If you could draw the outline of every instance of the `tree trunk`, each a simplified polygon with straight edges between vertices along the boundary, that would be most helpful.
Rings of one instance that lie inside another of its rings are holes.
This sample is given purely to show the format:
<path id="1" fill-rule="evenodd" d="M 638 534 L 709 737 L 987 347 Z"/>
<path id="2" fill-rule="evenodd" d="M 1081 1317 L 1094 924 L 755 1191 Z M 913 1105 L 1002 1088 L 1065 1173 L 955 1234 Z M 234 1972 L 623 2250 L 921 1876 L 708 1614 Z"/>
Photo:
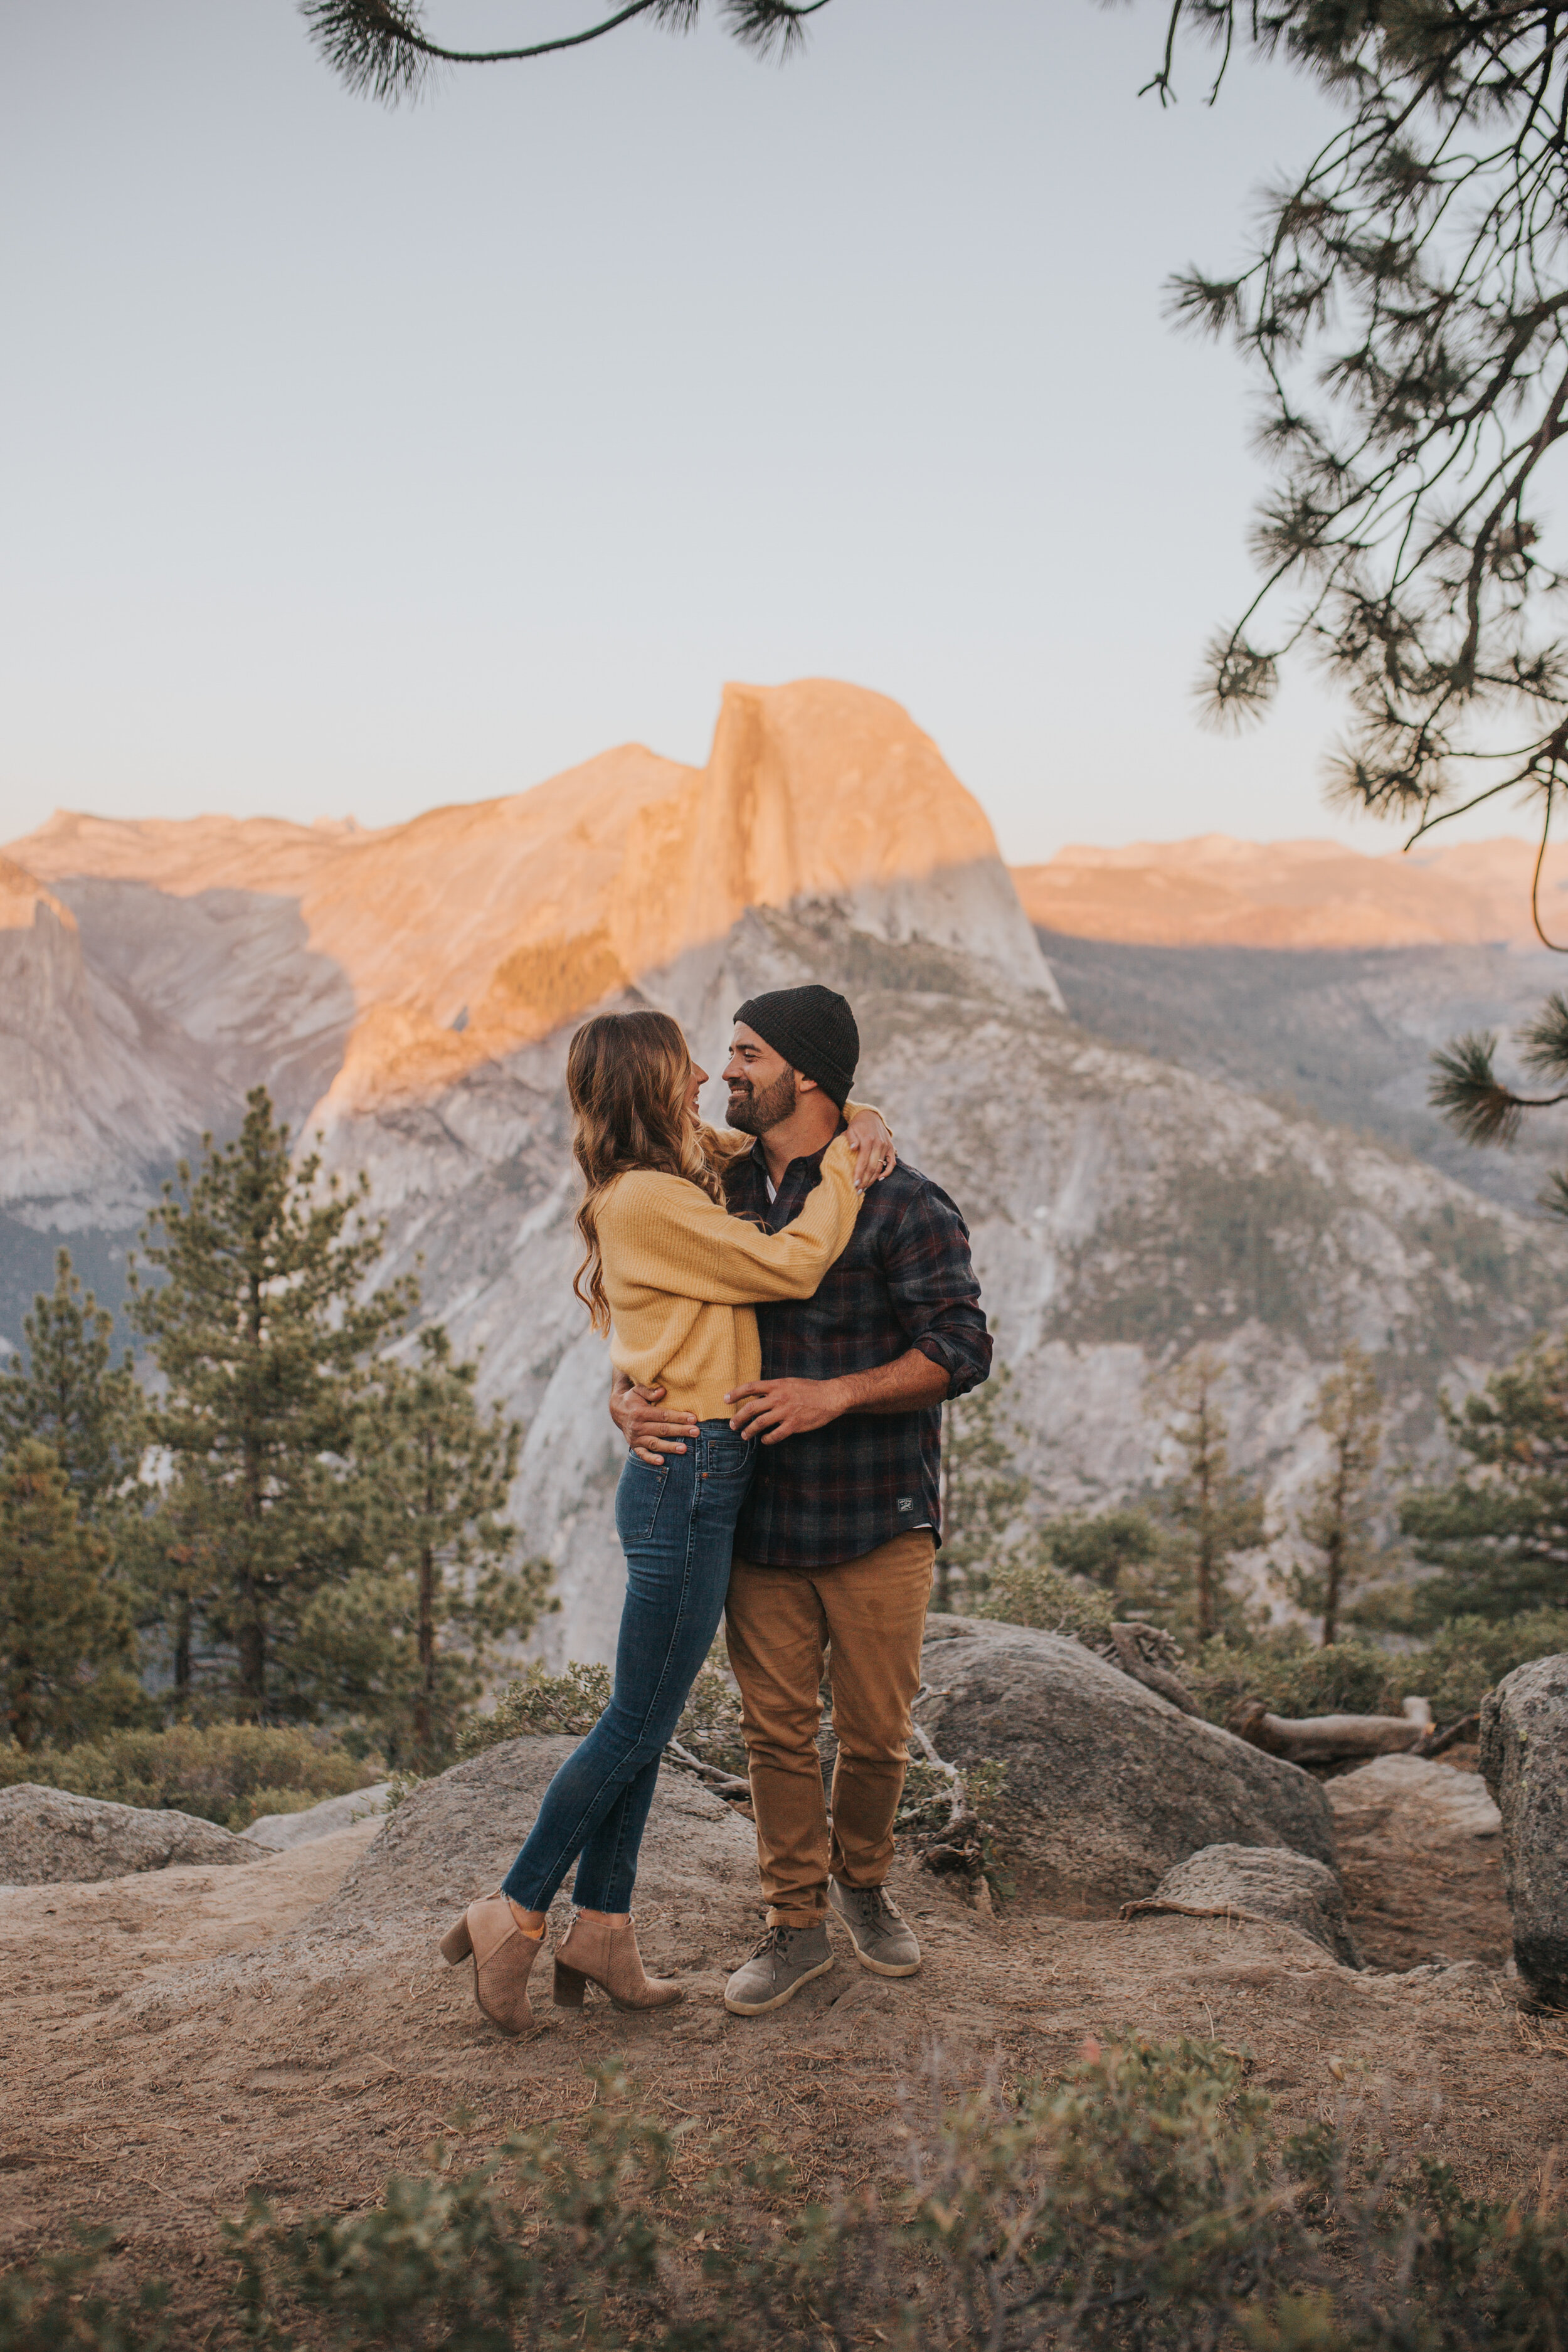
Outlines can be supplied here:
<path id="1" fill-rule="evenodd" d="M 1340 1534 L 1337 1530 L 1326 1551 L 1327 1563 L 1325 1576 L 1322 1647 L 1334 1645 L 1337 1636 L 1340 1599 L 1342 1547 Z"/>
<path id="2" fill-rule="evenodd" d="M 1332 1646 L 1337 1639 L 1346 1531 L 1349 1467 L 1347 1447 L 1342 1441 L 1338 1444 L 1333 1499 L 1333 1518 L 1324 1549 L 1325 1556 L 1323 1628 L 1321 1647 Z"/>
<path id="3" fill-rule="evenodd" d="M 1197 1633 L 1200 1643 L 1208 1642 L 1215 1631 L 1213 1594 L 1213 1572 L 1207 1532 L 1200 1532 L 1196 1559 Z"/>
<path id="4" fill-rule="evenodd" d="M 436 1673 L 435 1564 L 432 1549 L 426 1545 L 419 1555 L 417 1639 L 418 1674 L 413 1716 L 415 1750 L 421 1763 L 429 1763 L 433 1749 L 433 1721 Z"/>
<path id="5" fill-rule="evenodd" d="M 1202 1448 L 1197 1464 L 1199 1514 L 1196 1565 L 1197 1585 L 1197 1632 L 1200 1642 L 1211 1640 L 1217 1629 L 1214 1592 L 1215 1569 L 1212 1499 L 1212 1453 L 1208 1414 L 1208 1393 L 1205 1386 L 1200 1407 Z"/>
<path id="6" fill-rule="evenodd" d="M 243 1563 L 238 1580 L 240 1601 L 237 1643 L 239 1695 L 247 1706 L 254 1708 L 257 1722 L 265 1720 L 266 1684 L 265 1623 L 255 1570 L 255 1549 Z M 249 1546 L 258 1547 L 263 1517 L 263 1464 L 261 1448 L 247 1410 L 242 1441 L 246 1523 Z M 264 1325 L 261 1284 L 254 1269 L 248 1279 L 247 1336 L 255 1361 L 259 1359 Z"/>
<path id="7" fill-rule="evenodd" d="M 178 1600 L 174 1659 L 174 1685 L 176 1710 L 183 1715 L 188 1712 L 192 1676 L 193 1609 L 190 1594 L 182 1593 Z"/>
<path id="8" fill-rule="evenodd" d="M 242 1616 L 237 1635 L 238 1696 L 247 1707 L 254 1710 L 256 1721 L 264 1719 L 266 1680 L 265 1631 L 253 1585 L 247 1577 L 242 1584 Z"/>
<path id="9" fill-rule="evenodd" d="M 26 1654 L 18 1652 L 13 1658 L 10 1680 L 10 1702 L 8 1711 L 8 1727 L 15 1745 L 25 1754 L 32 1748 L 34 1737 L 34 1721 L 31 1705 L 32 1688 L 30 1678 L 32 1661 Z"/>

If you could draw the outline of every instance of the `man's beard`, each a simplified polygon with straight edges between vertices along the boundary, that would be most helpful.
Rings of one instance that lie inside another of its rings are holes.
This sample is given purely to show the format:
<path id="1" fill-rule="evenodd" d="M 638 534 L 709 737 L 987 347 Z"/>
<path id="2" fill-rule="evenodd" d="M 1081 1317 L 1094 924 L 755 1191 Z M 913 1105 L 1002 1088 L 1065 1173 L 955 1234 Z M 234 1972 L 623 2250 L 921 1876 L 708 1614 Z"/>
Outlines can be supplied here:
<path id="1" fill-rule="evenodd" d="M 797 1094 L 795 1070 L 787 1067 L 774 1082 L 760 1091 L 748 1081 L 743 1087 L 731 1092 L 726 1116 L 726 1124 L 735 1129 L 760 1137 L 789 1117 L 796 1108 Z"/>

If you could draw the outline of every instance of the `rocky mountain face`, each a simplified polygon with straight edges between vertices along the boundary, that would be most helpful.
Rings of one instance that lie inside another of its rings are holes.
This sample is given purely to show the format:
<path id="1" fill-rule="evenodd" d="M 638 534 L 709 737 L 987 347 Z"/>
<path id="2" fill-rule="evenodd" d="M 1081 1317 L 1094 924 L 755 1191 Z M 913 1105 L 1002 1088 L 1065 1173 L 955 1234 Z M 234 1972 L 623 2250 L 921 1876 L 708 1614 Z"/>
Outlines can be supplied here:
<path id="1" fill-rule="evenodd" d="M 1074 1019 L 1098 1034 L 1380 1138 L 1507 1205 L 1532 1212 L 1550 1172 L 1568 1164 L 1568 1111 L 1531 1118 L 1513 1150 L 1477 1150 L 1460 1142 L 1432 1110 L 1427 1097 L 1432 1052 L 1468 1030 L 1502 1033 L 1501 1067 L 1536 1091 L 1506 1041 L 1565 980 L 1561 959 L 1542 946 L 1530 917 L 1534 848 L 1517 838 L 1442 847 L 1440 835 L 1410 855 L 1365 856 L 1327 840 L 1257 844 L 1216 836 L 1113 849 L 1068 848 L 1047 865 L 1012 870 Z M 1547 936 L 1568 938 L 1568 850 L 1552 849 L 1542 868 L 1540 907 Z"/>
<path id="2" fill-rule="evenodd" d="M 1032 921 L 1065 934 L 1128 944 L 1190 948 L 1218 945 L 1270 949 L 1379 949 L 1508 944 L 1531 950 L 1540 944 L 1530 909 L 1536 848 L 1518 838 L 1449 844 L 1437 833 L 1412 850 L 1369 856 L 1323 839 L 1257 844 L 1217 835 L 1109 848 L 1071 845 L 1046 864 L 1015 868 L 1013 877 Z M 1542 866 L 1539 906 L 1546 935 L 1568 940 L 1568 848 L 1552 846 Z"/>
<path id="3" fill-rule="evenodd" d="M 1408 1462 L 1435 1444 L 1435 1394 L 1515 1348 L 1557 1307 L 1568 1266 L 1562 1238 L 1415 1159 L 1153 1052 L 1138 1052 L 1074 1023 L 977 807 L 904 714 L 880 698 L 816 681 L 779 689 L 729 688 L 708 767 L 686 770 L 634 747 L 524 794 L 372 835 L 255 824 L 114 826 L 61 817 L 9 853 L 23 871 L 7 903 L 34 911 L 0 936 L 26 971 L 39 1029 L 11 1050 L 30 1094 L 28 1151 L 5 1165 L 12 1237 L 109 1236 L 132 1221 L 154 1175 L 202 1123 L 232 1124 L 244 1085 L 264 1078 L 324 1137 L 330 1164 L 367 1171 L 390 1232 L 389 1272 L 420 1264 L 426 1301 L 527 1427 L 516 1505 L 533 1547 L 556 1559 L 565 1606 L 545 1634 L 556 1655 L 607 1655 L 620 1595 L 611 1515 L 617 1444 L 604 1408 L 608 1365 L 569 1288 L 577 1253 L 563 1072 L 569 1025 L 595 1003 L 657 1003 L 678 1013 L 707 1066 L 718 1068 L 733 1006 L 752 991 L 811 976 L 846 990 L 865 1043 L 859 1088 L 889 1112 L 904 1154 L 951 1190 L 968 1217 L 1000 1357 L 1015 1373 L 1005 1403 L 1040 1512 L 1133 1494 L 1164 1473 L 1150 1376 L 1201 1339 L 1224 1349 L 1236 1453 L 1285 1500 L 1315 1466 L 1314 1390 L 1349 1339 L 1376 1356 L 1390 1390 L 1393 1452 Z M 99 1091 L 47 1081 L 68 1051 Z"/>

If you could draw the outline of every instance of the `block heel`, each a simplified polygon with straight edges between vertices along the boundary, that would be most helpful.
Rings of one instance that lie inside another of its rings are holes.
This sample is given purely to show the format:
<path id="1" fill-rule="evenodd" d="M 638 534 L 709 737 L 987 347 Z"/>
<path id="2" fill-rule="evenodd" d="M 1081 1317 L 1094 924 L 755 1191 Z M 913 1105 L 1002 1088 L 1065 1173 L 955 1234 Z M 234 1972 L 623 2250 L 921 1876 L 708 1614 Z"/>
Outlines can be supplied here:
<path id="1" fill-rule="evenodd" d="M 438 1948 L 447 1964 L 455 1966 L 472 1956 L 476 2003 L 484 2015 L 509 2035 L 523 2032 L 533 2021 L 527 1989 L 529 1976 L 542 1948 L 542 1939 L 523 1933 L 503 1893 L 498 1892 L 471 1905 L 440 1939 Z"/>
<path id="2" fill-rule="evenodd" d="M 588 1917 L 578 1912 L 554 1958 L 555 2000 L 563 2006 L 581 2006 L 584 1979 L 597 1984 L 621 2010 L 652 2010 L 681 2000 L 682 1986 L 671 1979 L 649 1979 L 645 1973 L 629 1914 L 616 1921 L 604 1915 Z"/>

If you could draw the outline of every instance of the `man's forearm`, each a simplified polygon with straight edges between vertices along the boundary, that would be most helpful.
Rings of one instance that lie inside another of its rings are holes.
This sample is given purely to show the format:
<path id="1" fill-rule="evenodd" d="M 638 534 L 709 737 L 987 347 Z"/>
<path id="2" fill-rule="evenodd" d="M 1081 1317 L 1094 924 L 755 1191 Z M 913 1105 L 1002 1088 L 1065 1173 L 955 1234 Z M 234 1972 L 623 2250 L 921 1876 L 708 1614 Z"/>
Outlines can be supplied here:
<path id="1" fill-rule="evenodd" d="M 899 1359 L 868 1371 L 837 1376 L 828 1384 L 836 1393 L 839 1413 L 892 1413 L 911 1412 L 937 1404 L 946 1398 L 949 1387 L 949 1373 L 920 1349 L 911 1349 Z"/>

